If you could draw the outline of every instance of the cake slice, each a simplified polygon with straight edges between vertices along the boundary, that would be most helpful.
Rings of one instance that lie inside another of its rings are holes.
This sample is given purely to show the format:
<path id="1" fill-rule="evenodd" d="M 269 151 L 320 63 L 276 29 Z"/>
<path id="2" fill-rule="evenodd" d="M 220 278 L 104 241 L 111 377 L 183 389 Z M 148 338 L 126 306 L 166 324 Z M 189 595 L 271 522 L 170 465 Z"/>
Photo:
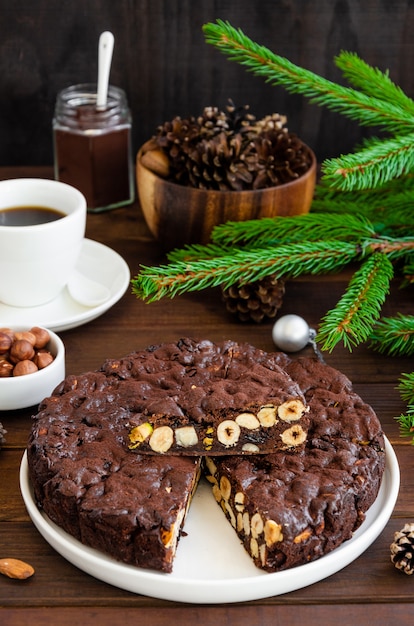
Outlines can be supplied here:
<path id="1" fill-rule="evenodd" d="M 202 456 L 209 454 L 265 454 L 280 449 L 301 447 L 305 441 L 309 421 L 305 399 L 297 383 L 266 353 L 246 344 L 241 345 L 230 341 L 217 344 L 186 339 L 174 344 L 165 344 L 140 353 L 134 353 L 120 360 L 110 360 L 102 367 L 105 374 L 130 382 L 130 395 L 132 399 L 131 429 L 129 433 L 129 448 L 142 454 L 157 454 Z M 125 404 L 125 384 L 118 402 Z"/>
<path id="2" fill-rule="evenodd" d="M 128 413 L 114 402 L 114 390 L 107 377 L 101 373 L 90 372 L 78 377 L 69 377 L 56 394 L 44 400 L 35 419 L 27 450 L 30 477 L 36 501 L 52 521 L 86 545 L 104 552 L 125 563 L 171 573 L 181 529 L 200 475 L 200 462 L 198 458 L 164 457 L 147 457 L 129 452 L 125 443 L 125 432 L 128 426 Z"/>
<path id="3" fill-rule="evenodd" d="M 385 465 L 384 440 L 380 423 L 373 410 L 353 391 L 350 381 L 340 372 L 313 359 L 306 358 L 292 361 L 285 355 L 279 354 L 278 361 L 301 387 L 310 407 L 310 426 L 304 449 L 294 452 L 287 450 L 264 456 L 236 457 L 207 457 L 205 465 L 207 478 L 212 485 L 214 495 L 257 566 L 267 571 L 274 572 L 307 563 L 326 554 L 351 537 L 365 517 L 365 513 L 377 497 Z"/>

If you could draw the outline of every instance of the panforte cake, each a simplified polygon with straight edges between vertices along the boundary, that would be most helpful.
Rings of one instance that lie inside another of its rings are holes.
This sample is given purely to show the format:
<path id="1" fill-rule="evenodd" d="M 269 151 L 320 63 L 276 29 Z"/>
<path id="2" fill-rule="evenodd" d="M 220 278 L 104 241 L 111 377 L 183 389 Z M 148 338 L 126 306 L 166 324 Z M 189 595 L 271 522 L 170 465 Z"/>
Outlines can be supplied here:
<path id="1" fill-rule="evenodd" d="M 220 457 L 208 457 L 205 464 L 215 497 L 257 566 L 270 572 L 282 570 L 314 560 L 326 554 L 348 539 L 364 520 L 366 512 L 377 497 L 385 466 L 384 439 L 380 423 L 373 410 L 353 391 L 350 380 L 337 370 L 321 363 L 315 358 L 292 359 L 279 352 L 277 360 L 300 386 L 310 408 L 310 423 L 306 445 L 300 451 L 291 449 L 277 453 L 239 458 L 234 456 Z"/>
<path id="2" fill-rule="evenodd" d="M 372 409 L 358 397 L 345 375 L 311 357 L 292 360 L 281 352 L 267 353 L 248 344 L 183 339 L 132 353 L 121 359 L 107 359 L 99 370 L 66 377 L 50 397 L 43 401 L 34 417 L 27 450 L 29 473 L 36 501 L 56 524 L 85 544 L 126 563 L 170 573 L 187 512 L 202 470 L 212 485 L 213 494 L 257 566 L 271 572 L 299 565 L 320 557 L 350 538 L 378 493 L 385 464 L 384 441 L 380 423 Z"/>

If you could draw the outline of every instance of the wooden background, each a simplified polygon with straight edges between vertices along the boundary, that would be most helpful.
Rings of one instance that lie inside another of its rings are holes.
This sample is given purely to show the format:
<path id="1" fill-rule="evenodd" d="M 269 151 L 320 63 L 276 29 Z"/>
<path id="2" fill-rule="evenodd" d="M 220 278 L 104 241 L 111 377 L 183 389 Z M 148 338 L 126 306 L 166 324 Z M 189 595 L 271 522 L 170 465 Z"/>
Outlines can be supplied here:
<path id="1" fill-rule="evenodd" d="M 116 37 L 111 82 L 126 90 L 134 118 L 134 150 L 153 133 L 157 125 L 177 115 L 197 114 L 207 105 L 225 106 L 229 97 L 239 105 L 249 104 L 253 113 L 260 116 L 276 111 L 288 115 L 288 127 L 312 146 L 320 160 L 351 150 L 362 136 L 357 124 L 310 104 L 300 96 L 289 95 L 282 88 L 271 87 L 222 55 L 205 41 L 201 29 L 203 23 L 221 18 L 240 28 L 255 41 L 298 64 L 333 80 L 342 80 L 332 61 L 341 50 L 355 51 L 367 62 L 389 72 L 391 76 L 410 96 L 414 96 L 414 74 L 412 70 L 414 55 L 414 0 L 239 0 L 29 0 L 0 0 L 0 165 L 47 165 L 53 162 L 51 124 L 57 91 L 71 84 L 96 80 L 98 37 L 103 30 L 111 30 Z"/>

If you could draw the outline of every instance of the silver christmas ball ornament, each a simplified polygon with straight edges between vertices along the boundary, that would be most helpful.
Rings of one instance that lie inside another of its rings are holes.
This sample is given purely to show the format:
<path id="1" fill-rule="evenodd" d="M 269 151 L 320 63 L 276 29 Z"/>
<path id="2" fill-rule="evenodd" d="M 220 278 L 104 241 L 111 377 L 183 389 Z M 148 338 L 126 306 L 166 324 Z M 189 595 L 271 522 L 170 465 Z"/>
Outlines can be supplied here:
<path id="1" fill-rule="evenodd" d="M 287 352 L 296 352 L 301 350 L 310 343 L 312 336 L 310 327 L 303 318 L 294 314 L 288 314 L 278 319 L 274 325 L 272 331 L 272 339 L 276 346 L 281 350 Z"/>

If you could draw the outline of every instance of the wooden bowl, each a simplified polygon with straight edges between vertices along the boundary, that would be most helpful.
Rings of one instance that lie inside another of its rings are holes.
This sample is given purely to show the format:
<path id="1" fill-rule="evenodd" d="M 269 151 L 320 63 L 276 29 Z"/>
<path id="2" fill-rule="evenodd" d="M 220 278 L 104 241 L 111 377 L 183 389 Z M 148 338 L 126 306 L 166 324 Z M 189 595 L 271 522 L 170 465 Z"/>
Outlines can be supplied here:
<path id="1" fill-rule="evenodd" d="M 166 251 L 188 244 L 209 242 L 211 233 L 214 227 L 228 221 L 240 221 L 277 216 L 293 216 L 309 212 L 315 188 L 317 163 L 314 153 L 308 148 L 312 158 L 312 164 L 309 170 L 296 180 L 282 185 L 258 190 L 228 191 L 202 190 L 173 183 L 157 175 L 141 163 L 141 150 L 137 153 L 136 174 L 138 196 L 145 220 L 152 234 L 162 247 Z"/>

